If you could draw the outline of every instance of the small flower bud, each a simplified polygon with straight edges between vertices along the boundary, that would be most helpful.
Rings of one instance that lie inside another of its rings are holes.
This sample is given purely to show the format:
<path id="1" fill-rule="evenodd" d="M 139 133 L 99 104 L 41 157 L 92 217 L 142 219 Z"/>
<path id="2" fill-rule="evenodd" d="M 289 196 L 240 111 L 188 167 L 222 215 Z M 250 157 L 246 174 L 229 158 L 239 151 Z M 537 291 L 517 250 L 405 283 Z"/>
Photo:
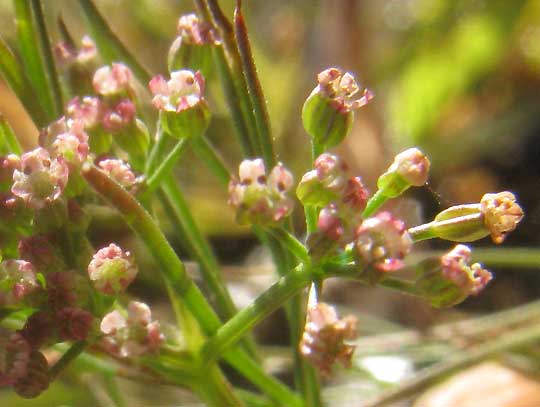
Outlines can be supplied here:
<path id="1" fill-rule="evenodd" d="M 13 185 L 10 191 L 16 196 L 23 199 L 28 206 L 35 209 L 39 209 L 58 199 L 61 195 L 68 181 L 69 170 L 65 160 L 61 157 L 52 160 L 49 154 L 44 148 L 37 148 L 22 155 L 21 160 L 21 170 L 15 170 L 13 174 Z"/>
<path id="2" fill-rule="evenodd" d="M 112 244 L 97 251 L 93 257 L 88 267 L 89 278 L 93 281 L 94 286 L 97 290 L 109 295 L 115 295 L 125 290 L 129 284 L 133 281 L 137 274 L 138 270 L 132 259 L 130 252 L 123 251 L 118 245 Z"/>
<path id="3" fill-rule="evenodd" d="M 75 121 L 81 122 L 86 130 L 90 130 L 99 125 L 102 119 L 103 109 L 101 100 L 97 97 L 86 96 L 82 98 L 76 97 L 69 101 L 66 108 L 66 116 L 72 120 Z"/>
<path id="4" fill-rule="evenodd" d="M 16 260 L 11 259 L 0 262 L 0 307 L 12 306 L 19 304 L 28 296 L 38 288 L 39 284 L 36 279 L 36 274 L 34 268 L 31 263 L 23 260 Z"/>
<path id="5" fill-rule="evenodd" d="M 14 333 L 7 340 L 4 338 L 0 338 L 0 387 L 8 385 L 12 385 L 27 374 L 32 348 L 23 336 L 19 333 Z"/>
<path id="6" fill-rule="evenodd" d="M 52 123 L 45 129 L 40 132 L 39 139 L 40 146 L 47 150 L 53 158 L 60 157 L 71 164 L 77 166 L 86 160 L 89 152 L 88 140 L 88 136 L 84 129 L 84 122 L 77 120 L 67 119 L 62 116 L 60 119 Z"/>
<path id="7" fill-rule="evenodd" d="M 123 130 L 132 124 L 135 119 L 136 108 L 133 102 L 128 99 L 121 99 L 119 102 L 104 110 L 102 120 L 103 128 L 107 131 L 114 134 Z"/>
<path id="8" fill-rule="evenodd" d="M 117 182 L 125 188 L 129 189 L 136 185 L 138 181 L 134 173 L 131 169 L 129 165 L 123 161 L 118 159 L 106 159 L 100 161 L 98 165 L 106 174 Z"/>
<path id="9" fill-rule="evenodd" d="M 431 305 L 438 308 L 456 305 L 463 301 L 470 295 L 476 295 L 481 292 L 492 278 L 491 273 L 483 268 L 478 262 L 470 265 L 471 257 L 471 248 L 460 244 L 439 259 L 429 259 L 421 263 L 417 269 L 417 277 L 416 286 L 420 291 L 424 297 L 430 301 Z"/>
<path id="10" fill-rule="evenodd" d="M 88 36 L 86 35 L 81 38 L 81 45 L 78 50 L 73 46 L 64 42 L 59 43 L 55 46 L 54 51 L 61 67 L 68 67 L 69 65 L 76 64 L 84 65 L 97 57 L 97 48 L 93 40 Z"/>
<path id="11" fill-rule="evenodd" d="M 13 385 L 15 392 L 20 396 L 24 398 L 35 398 L 48 388 L 50 380 L 48 372 L 48 362 L 42 353 L 34 350 L 30 354 L 30 358 L 27 365 L 26 374 L 17 380 Z"/>
<path id="12" fill-rule="evenodd" d="M 485 194 L 482 198 L 480 204 L 480 210 L 484 217 L 484 222 L 494 242 L 498 244 L 502 243 L 509 232 L 513 231 L 524 216 L 522 208 L 517 204 L 515 196 L 510 192 L 505 191 L 494 194 Z"/>
<path id="13" fill-rule="evenodd" d="M 242 223 L 269 224 L 280 221 L 288 215 L 292 209 L 293 201 L 286 195 L 293 183 L 292 175 L 280 162 L 275 166 L 267 178 L 265 167 L 261 158 L 253 160 L 244 160 L 239 166 L 239 179 L 233 178 L 229 184 L 229 204 L 237 209 L 237 222 Z"/>
<path id="14" fill-rule="evenodd" d="M 331 373 L 331 367 L 337 360 L 346 367 L 351 367 L 351 360 L 355 347 L 344 342 L 350 340 L 357 338 L 357 319 L 353 316 L 347 316 L 343 319 L 339 319 L 336 311 L 333 307 L 321 302 L 308 308 L 305 329 L 299 347 L 301 354 L 312 363 L 320 369 L 322 373 L 327 375 Z"/>
<path id="15" fill-rule="evenodd" d="M 77 295 L 78 275 L 71 271 L 64 271 L 60 272 L 47 273 L 46 277 L 46 287 L 48 299 L 48 305 L 50 309 L 57 310 L 69 305 L 74 305 L 78 300 Z"/>
<path id="16" fill-rule="evenodd" d="M 181 16 L 178 22 L 178 36 L 173 43 L 168 54 L 168 68 L 170 72 L 185 68 L 201 71 L 206 77 L 208 75 L 212 60 L 212 47 L 216 43 L 211 26 L 205 22 L 201 22 L 195 14 L 191 14 Z"/>
<path id="17" fill-rule="evenodd" d="M 55 327 L 54 321 L 50 312 L 42 311 L 37 311 L 28 317 L 22 330 L 18 331 L 32 348 L 33 349 L 38 349 L 42 346 L 54 335 Z"/>
<path id="18" fill-rule="evenodd" d="M 411 148 L 396 155 L 392 164 L 385 173 L 380 176 L 377 182 L 377 186 L 385 196 L 393 198 L 401 194 L 411 186 L 423 186 L 427 181 L 430 165 L 428 158 L 422 152 L 416 148 Z"/>
<path id="19" fill-rule="evenodd" d="M 88 311 L 75 307 L 65 307 L 56 312 L 56 321 L 58 328 L 58 332 L 60 340 L 65 341 L 83 340 L 87 338 L 92 327 L 93 317 Z"/>
<path id="20" fill-rule="evenodd" d="M 388 212 L 381 212 L 375 216 L 364 220 L 356 232 L 356 238 L 354 243 L 359 260 L 363 263 L 371 265 L 377 270 L 381 272 L 391 272 L 399 269 L 404 266 L 402 259 L 408 254 L 412 246 L 412 241 L 407 231 L 405 224 L 400 220 L 395 218 Z"/>
<path id="21" fill-rule="evenodd" d="M 54 247 L 51 243 L 50 238 L 42 235 L 35 235 L 24 238 L 19 241 L 18 248 L 21 259 L 25 260 L 31 263 L 38 272 L 46 273 L 66 268 L 60 257 L 57 255 Z"/>
<path id="22" fill-rule="evenodd" d="M 307 99 L 303 107 L 302 116 L 304 127 L 315 143 L 327 149 L 338 145 L 346 136 L 350 132 L 354 115 L 353 111 L 368 103 L 373 97 L 372 91 L 365 89 L 360 98 L 356 98 L 359 91 L 359 87 L 351 73 L 344 73 L 336 68 L 330 68 L 318 74 L 318 84 Z"/>
<path id="23" fill-rule="evenodd" d="M 329 204 L 320 211 L 319 214 L 317 226 L 317 231 L 309 235 L 307 241 L 307 245 L 310 255 L 314 258 L 319 258 L 323 257 L 337 248 L 344 245 L 350 241 L 350 236 L 346 236 L 346 228 L 338 209 L 335 204 Z"/>
<path id="24" fill-rule="evenodd" d="M 126 97 L 133 98 L 134 94 L 134 81 L 132 72 L 127 66 L 121 63 L 112 63 L 112 66 L 103 66 L 96 71 L 93 78 L 93 85 L 96 92 L 100 95 L 107 97 L 112 97 L 116 98 L 121 97 Z"/>
<path id="25" fill-rule="evenodd" d="M 152 321 L 150 308 L 146 304 L 139 302 L 131 301 L 128 305 L 128 318 L 124 317 L 119 311 L 113 311 L 104 316 L 101 322 L 100 329 L 106 335 L 103 339 L 102 344 L 108 352 L 124 358 L 141 356 L 146 353 L 151 353 L 157 351 L 164 338 L 160 331 L 159 321 Z"/>
<path id="26" fill-rule="evenodd" d="M 170 135 L 179 139 L 188 137 L 199 137 L 207 129 L 210 119 L 210 113 L 204 95 L 205 82 L 200 72 L 194 73 L 188 70 L 171 71 L 171 78 L 168 82 L 161 76 L 157 76 L 152 79 L 149 84 L 150 90 L 154 96 L 151 103 L 161 112 L 161 118 L 163 126 Z"/>

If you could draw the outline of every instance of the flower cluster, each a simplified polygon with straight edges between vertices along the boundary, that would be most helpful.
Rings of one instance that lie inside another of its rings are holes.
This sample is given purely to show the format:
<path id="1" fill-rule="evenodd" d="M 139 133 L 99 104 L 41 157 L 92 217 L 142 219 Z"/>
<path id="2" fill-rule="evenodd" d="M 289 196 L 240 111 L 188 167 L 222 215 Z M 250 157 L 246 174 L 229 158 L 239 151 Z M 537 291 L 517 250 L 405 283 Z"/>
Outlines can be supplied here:
<path id="1" fill-rule="evenodd" d="M 350 367 L 352 357 L 355 347 L 346 343 L 345 340 L 354 340 L 357 336 L 357 319 L 353 316 L 347 316 L 342 319 L 338 318 L 335 308 L 325 303 L 318 303 L 308 308 L 306 322 L 302 338 L 299 347 L 301 354 L 312 363 L 319 368 L 323 374 L 330 374 L 332 366 L 337 360 L 346 367 Z"/>
<path id="2" fill-rule="evenodd" d="M 114 295 L 125 290 L 129 284 L 133 281 L 136 276 L 138 271 L 132 259 L 130 252 L 124 251 L 116 244 L 112 244 L 97 251 L 93 257 L 88 267 L 88 275 L 97 290 L 109 295 Z"/>
<path id="3" fill-rule="evenodd" d="M 128 305 L 126 318 L 121 312 L 115 310 L 105 315 L 101 322 L 100 327 L 101 332 L 105 335 L 102 339 L 102 346 L 109 352 L 123 358 L 140 356 L 146 353 L 151 353 L 157 351 L 164 338 L 160 331 L 160 325 L 158 321 L 152 321 L 151 310 L 146 304 L 139 302 L 131 301 Z"/>
<path id="4" fill-rule="evenodd" d="M 293 207 L 293 201 L 287 194 L 293 184 L 292 174 L 280 163 L 273 168 L 268 176 L 262 159 L 243 160 L 239 167 L 239 178 L 232 178 L 229 184 L 229 204 L 236 209 L 238 223 L 246 224 L 270 224 L 281 221 L 290 213 Z"/>

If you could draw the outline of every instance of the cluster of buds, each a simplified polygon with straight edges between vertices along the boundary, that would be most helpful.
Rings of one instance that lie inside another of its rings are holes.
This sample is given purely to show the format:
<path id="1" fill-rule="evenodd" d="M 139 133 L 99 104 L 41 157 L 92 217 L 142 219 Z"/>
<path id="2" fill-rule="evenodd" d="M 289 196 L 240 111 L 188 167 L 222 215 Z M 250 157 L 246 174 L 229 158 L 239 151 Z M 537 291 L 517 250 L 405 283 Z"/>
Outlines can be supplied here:
<path id="1" fill-rule="evenodd" d="M 285 218 L 292 210 L 294 201 L 287 195 L 293 183 L 292 175 L 280 162 L 275 166 L 267 177 L 264 161 L 260 158 L 253 160 L 243 160 L 239 167 L 239 178 L 232 178 L 229 184 L 229 204 L 237 210 L 237 221 L 242 224 L 260 224 L 264 225 L 278 222 Z"/>
<path id="2" fill-rule="evenodd" d="M 97 251 L 94 255 L 88 267 L 88 274 L 90 279 L 93 283 L 95 288 L 99 291 L 109 295 L 114 295 L 124 291 L 127 287 L 136 277 L 138 270 L 129 251 L 123 251 L 120 247 L 112 243 L 111 244 Z"/>
<path id="3" fill-rule="evenodd" d="M 466 299 L 470 295 L 476 295 L 482 291 L 492 278 L 492 274 L 486 270 L 478 263 L 471 264 L 471 249 L 464 245 L 460 244 L 439 259 L 429 259 L 421 263 L 417 268 L 417 275 L 416 286 L 422 295 L 430 301 L 431 305 L 438 308 L 452 306 L 458 304 Z"/>
<path id="4" fill-rule="evenodd" d="M 314 169 L 306 173 L 298 185 L 296 191 L 297 196 L 303 204 L 324 208 L 319 212 L 318 225 L 318 231 L 308 238 L 313 255 L 320 251 L 325 253 L 326 248 L 337 245 L 343 247 L 352 240 L 356 226 L 360 222 L 362 212 L 366 205 L 369 194 L 360 177 L 349 176 L 347 164 L 337 156 L 329 153 L 323 153 L 314 161 Z"/>
<path id="5" fill-rule="evenodd" d="M 494 243 L 499 244 L 503 242 L 508 233 L 514 230 L 523 217 L 523 210 L 516 201 L 515 197 L 512 193 L 506 191 L 498 193 L 489 193 L 484 195 L 479 203 L 453 206 L 439 213 L 432 222 L 411 229 L 411 233 L 418 240 L 435 237 L 458 242 L 471 242 L 490 235 Z"/>
<path id="6" fill-rule="evenodd" d="M 403 259 L 410 251 L 413 243 L 411 238 L 403 221 L 396 218 L 388 212 L 380 212 L 376 216 L 365 219 L 357 229 L 354 244 L 358 261 L 362 264 L 371 266 L 380 273 L 376 276 L 382 276 L 382 273 L 390 272 L 398 270 L 403 267 Z"/>
<path id="7" fill-rule="evenodd" d="M 212 58 L 212 48 L 217 43 L 215 34 L 209 23 L 201 21 L 195 14 L 188 14 L 180 17 L 177 26 L 177 37 L 171 46 L 168 55 L 168 67 L 170 72 L 187 68 L 200 71 L 207 77 L 210 69 Z"/>
<path id="8" fill-rule="evenodd" d="M 73 42 L 59 42 L 54 48 L 56 59 L 61 70 L 66 76 L 71 88 L 80 94 L 85 94 L 92 91 L 92 74 L 96 67 L 97 61 L 97 48 L 94 42 L 90 37 L 86 35 L 82 37 L 79 48 Z"/>
<path id="9" fill-rule="evenodd" d="M 160 331 L 160 325 L 158 321 L 152 321 L 151 310 L 146 304 L 139 302 L 131 301 L 128 305 L 126 318 L 121 312 L 115 310 L 105 315 L 100 324 L 100 329 L 104 336 L 102 339 L 102 345 L 110 353 L 123 358 L 130 357 L 137 357 L 147 353 L 151 353 L 158 350 L 164 338 Z"/>
<path id="10" fill-rule="evenodd" d="M 354 111 L 367 104 L 373 97 L 373 93 L 365 88 L 359 97 L 360 88 L 352 74 L 344 72 L 337 68 L 328 68 L 317 75 L 318 84 L 307 99 L 303 107 L 302 118 L 305 129 L 312 138 L 314 144 L 320 146 L 325 150 L 339 144 L 351 130 L 354 116 Z"/>
<path id="11" fill-rule="evenodd" d="M 140 177 L 136 177 L 129 164 L 119 159 L 105 159 L 98 162 L 98 167 L 106 173 L 110 177 L 120 184 L 120 185 L 129 190 L 133 193 L 142 180 Z"/>
<path id="12" fill-rule="evenodd" d="M 350 367 L 353 353 L 356 348 L 352 345 L 348 344 L 344 341 L 356 339 L 357 335 L 357 319 L 350 315 L 340 319 L 334 307 L 322 302 L 308 307 L 305 327 L 299 346 L 300 353 L 308 360 L 316 366 L 322 373 L 327 375 L 331 373 L 331 367 L 337 360 L 346 367 Z"/>
<path id="13" fill-rule="evenodd" d="M 153 95 L 152 103 L 161 113 L 161 117 L 162 125 L 169 135 L 178 139 L 194 137 L 198 137 L 202 135 L 208 126 L 210 118 L 210 114 L 208 106 L 204 96 L 205 82 L 203 76 L 199 71 L 195 72 L 188 70 L 180 70 L 171 72 L 168 82 L 161 74 L 153 78 L 148 85 Z"/>
<path id="14" fill-rule="evenodd" d="M 85 130 L 85 124 L 83 120 L 79 119 L 68 119 L 62 116 L 60 119 L 52 123 L 46 128 L 41 131 L 39 137 L 39 143 L 42 148 L 47 149 L 51 156 L 58 158 L 62 157 L 65 161 L 74 166 L 79 166 L 87 160 L 89 152 L 88 136 Z"/>

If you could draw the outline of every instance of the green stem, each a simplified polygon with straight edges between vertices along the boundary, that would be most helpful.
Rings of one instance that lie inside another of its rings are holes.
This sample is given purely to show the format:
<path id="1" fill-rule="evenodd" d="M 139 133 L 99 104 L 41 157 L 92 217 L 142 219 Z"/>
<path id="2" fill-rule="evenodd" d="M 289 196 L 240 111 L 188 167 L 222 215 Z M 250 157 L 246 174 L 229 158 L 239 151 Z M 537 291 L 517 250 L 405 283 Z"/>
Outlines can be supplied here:
<path id="1" fill-rule="evenodd" d="M 540 340 L 540 327 L 534 326 L 525 328 L 497 337 L 497 339 L 476 345 L 459 353 L 451 355 L 443 361 L 418 373 L 410 380 L 401 385 L 397 388 L 384 393 L 375 400 L 367 404 L 368 407 L 385 406 L 412 395 L 436 382 L 444 376 L 472 365 L 484 359 L 495 355 L 501 352 L 524 345 L 528 343 Z"/>
<path id="2" fill-rule="evenodd" d="M 368 200 L 366 207 L 362 213 L 362 217 L 365 218 L 369 217 L 375 213 L 389 198 L 383 194 L 382 190 L 377 190 L 375 194 Z"/>
<path id="3" fill-rule="evenodd" d="M 157 120 L 157 126 L 155 140 L 153 143 L 147 158 L 145 168 L 145 173 L 148 174 L 153 171 L 154 171 L 157 164 L 164 153 L 167 145 L 168 137 L 163 130 L 161 124 L 160 125 L 161 120 Z"/>
<path id="4" fill-rule="evenodd" d="M 305 246 L 293 235 L 282 227 L 270 227 L 265 230 L 273 236 L 292 254 L 299 260 L 308 265 L 311 261 L 307 250 Z"/>
<path id="5" fill-rule="evenodd" d="M 420 294 L 413 283 L 405 280 L 394 278 L 388 277 L 379 282 L 379 285 L 390 289 L 398 291 L 402 293 L 414 296 L 419 296 Z"/>
<path id="6" fill-rule="evenodd" d="M 202 162 L 206 164 L 222 185 L 227 186 L 230 180 L 230 172 L 222 157 L 219 154 L 214 147 L 204 136 L 200 138 L 195 138 L 191 140 L 191 145 L 196 155 Z"/>
<path id="7" fill-rule="evenodd" d="M 264 161 L 267 168 L 271 168 L 275 165 L 276 159 L 272 141 L 270 122 L 262 89 L 256 70 L 252 55 L 251 48 L 243 15 L 241 9 L 241 1 L 237 0 L 237 4 L 234 15 L 234 32 L 242 66 L 242 69 L 247 87 L 252 110 L 254 114 L 255 122 L 257 130 L 259 144 L 261 149 Z"/>
<path id="8" fill-rule="evenodd" d="M 163 182 L 164 178 L 168 176 L 171 173 L 174 166 L 177 162 L 185 150 L 188 142 L 187 138 L 181 138 L 174 147 L 153 172 L 152 174 L 149 174 L 146 183 L 147 188 L 144 192 L 145 195 L 150 193 Z"/>
<path id="9" fill-rule="evenodd" d="M 408 232 L 414 242 L 418 242 L 420 241 L 432 239 L 437 237 L 433 230 L 433 222 L 431 222 L 426 224 L 420 225 L 416 227 L 410 228 L 409 227 Z"/>
<path id="10" fill-rule="evenodd" d="M 0 153 L 4 155 L 11 153 L 17 154 L 18 155 L 22 154 L 22 149 L 20 145 L 19 141 L 14 133 L 12 128 L 0 112 Z"/>
<path id="11" fill-rule="evenodd" d="M 316 206 L 312 205 L 306 205 L 304 208 L 305 213 L 306 225 L 307 235 L 314 233 L 317 229 L 318 217 L 318 211 Z"/>
<path id="12" fill-rule="evenodd" d="M 214 336 L 210 338 L 201 351 L 204 362 L 209 363 L 219 358 L 222 353 L 240 339 L 247 332 L 255 325 L 272 312 L 278 308 L 288 299 L 305 287 L 310 284 L 313 277 L 313 272 L 302 265 L 300 265 L 291 272 L 282 277 L 273 285 L 267 290 L 254 300 L 255 301 L 238 313 L 221 327 L 217 331 Z"/>
<path id="13" fill-rule="evenodd" d="M 214 366 L 209 369 L 205 369 L 204 372 L 201 372 L 201 376 L 194 385 L 194 389 L 201 399 L 210 407 L 214 407 L 229 406 L 233 407 L 238 406 L 244 406 L 243 402 L 238 398 L 232 390 L 231 386 L 227 383 L 222 374 L 216 366 Z"/>
<path id="14" fill-rule="evenodd" d="M 51 380 L 55 378 L 75 359 L 83 352 L 88 345 L 88 342 L 84 341 L 78 341 L 73 344 L 62 356 L 49 370 L 49 375 Z"/>

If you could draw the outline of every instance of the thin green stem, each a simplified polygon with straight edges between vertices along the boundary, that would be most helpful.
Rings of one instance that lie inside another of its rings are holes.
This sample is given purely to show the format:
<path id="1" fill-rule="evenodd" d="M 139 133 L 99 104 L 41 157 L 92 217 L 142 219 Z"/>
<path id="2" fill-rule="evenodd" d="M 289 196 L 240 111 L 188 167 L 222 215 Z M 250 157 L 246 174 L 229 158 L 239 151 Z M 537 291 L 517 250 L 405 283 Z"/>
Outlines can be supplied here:
<path id="1" fill-rule="evenodd" d="M 55 378 L 75 359 L 83 352 L 88 345 L 88 342 L 84 341 L 76 341 L 49 370 L 49 376 L 51 380 Z"/>
<path id="2" fill-rule="evenodd" d="M 389 198 L 383 194 L 382 190 L 377 190 L 373 196 L 368 200 L 366 207 L 362 213 L 362 217 L 365 218 L 369 217 L 375 213 Z"/>
<path id="3" fill-rule="evenodd" d="M 263 91 L 256 71 L 256 67 L 253 60 L 247 29 L 241 9 L 241 1 L 237 0 L 237 4 L 234 15 L 234 32 L 242 66 L 242 70 L 245 78 L 246 83 L 257 130 L 259 144 L 262 151 L 263 158 L 266 166 L 270 168 L 275 165 L 276 159 L 272 141 L 271 131 L 271 127 Z"/>
<path id="4" fill-rule="evenodd" d="M 151 174 L 149 174 L 146 183 L 147 188 L 144 192 L 145 194 L 149 194 L 163 182 L 164 178 L 168 177 L 172 171 L 173 168 L 184 152 L 189 140 L 185 138 L 181 138 L 174 147 L 169 153 Z"/>
<path id="5" fill-rule="evenodd" d="M 12 128 L 0 112 L 0 154 L 6 155 L 10 153 L 13 153 L 18 155 L 22 154 L 22 149 L 20 145 L 19 141 L 14 133 Z"/>
<path id="6" fill-rule="evenodd" d="M 191 140 L 191 145 L 195 153 L 201 162 L 205 163 L 222 185 L 227 186 L 230 180 L 230 172 L 222 157 L 219 154 L 215 148 L 204 136 L 200 138 L 195 138 Z"/>
<path id="7" fill-rule="evenodd" d="M 278 308 L 287 300 L 311 283 L 313 276 L 311 270 L 299 264 L 295 269 L 279 279 L 276 283 L 254 300 L 254 302 L 242 310 L 220 328 L 208 341 L 204 346 L 202 352 L 202 356 L 205 362 L 209 363 L 217 359 L 227 349 L 239 340 L 255 325 L 272 312 Z"/>
<path id="8" fill-rule="evenodd" d="M 279 227 L 270 227 L 265 230 L 273 236 L 292 254 L 299 260 L 308 265 L 311 261 L 307 250 L 305 246 L 293 235 L 289 232 L 283 228 Z"/>
<path id="9" fill-rule="evenodd" d="M 433 231 L 433 222 L 431 222 L 426 224 L 420 225 L 416 227 L 410 228 L 409 227 L 408 232 L 414 242 L 418 242 L 420 241 L 432 239 L 437 237 Z"/>
<path id="10" fill-rule="evenodd" d="M 314 233 L 317 229 L 318 217 L 318 211 L 316 206 L 312 205 L 306 205 L 304 208 L 305 213 L 306 225 L 307 235 Z"/>
<path id="11" fill-rule="evenodd" d="M 456 354 L 451 355 L 443 361 L 418 373 L 410 380 L 404 383 L 397 388 L 384 393 L 375 400 L 367 404 L 368 407 L 383 406 L 388 405 L 402 399 L 413 395 L 422 389 L 434 383 L 444 376 L 472 365 L 484 359 L 495 355 L 501 352 L 540 340 L 540 327 L 536 326 L 520 329 L 500 336 L 493 340 L 482 343 Z"/>

